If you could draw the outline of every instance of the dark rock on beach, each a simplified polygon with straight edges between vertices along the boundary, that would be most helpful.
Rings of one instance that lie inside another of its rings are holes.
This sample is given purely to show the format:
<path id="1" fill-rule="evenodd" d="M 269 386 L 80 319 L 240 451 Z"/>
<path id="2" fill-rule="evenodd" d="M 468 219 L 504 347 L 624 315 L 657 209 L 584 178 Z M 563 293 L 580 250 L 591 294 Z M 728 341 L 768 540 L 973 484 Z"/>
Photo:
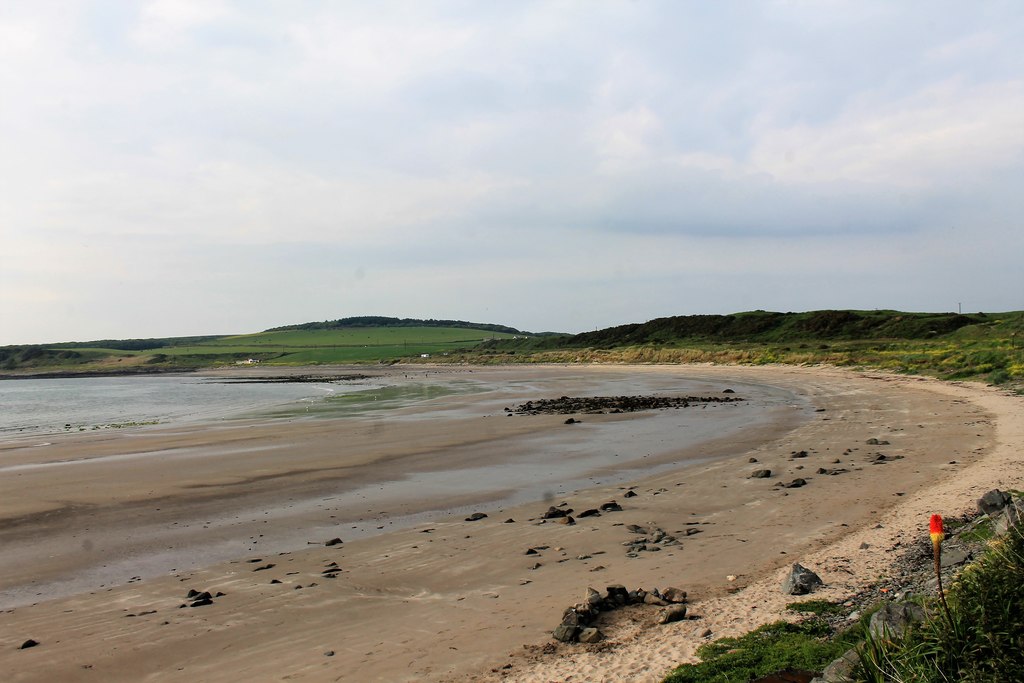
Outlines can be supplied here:
<path id="1" fill-rule="evenodd" d="M 812 592 L 817 588 L 824 585 L 822 581 L 818 575 L 812 571 L 804 567 L 798 563 L 794 563 L 791 571 L 784 582 L 782 588 L 783 592 L 788 595 L 804 595 Z"/>
<path id="2" fill-rule="evenodd" d="M 1000 511 L 1008 505 L 1012 499 L 1009 494 L 998 489 L 994 489 L 985 493 L 978 501 L 978 508 L 981 513 L 991 515 Z"/>

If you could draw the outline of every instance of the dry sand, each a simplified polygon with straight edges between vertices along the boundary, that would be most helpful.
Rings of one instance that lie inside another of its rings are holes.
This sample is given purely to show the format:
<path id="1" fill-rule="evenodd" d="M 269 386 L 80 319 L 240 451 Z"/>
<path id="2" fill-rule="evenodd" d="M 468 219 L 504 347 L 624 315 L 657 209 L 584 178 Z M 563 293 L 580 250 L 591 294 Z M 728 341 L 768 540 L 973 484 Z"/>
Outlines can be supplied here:
<path id="1" fill-rule="evenodd" d="M 589 372 L 701 377 L 726 383 L 759 382 L 794 390 L 822 411 L 793 429 L 750 429 L 733 444 L 708 446 L 726 457 L 631 482 L 638 495 L 624 500 L 624 484 L 596 485 L 560 497 L 578 511 L 615 498 L 625 510 L 579 520 L 575 526 L 536 522 L 549 503 L 541 501 L 500 509 L 481 500 L 454 500 L 490 515 L 473 523 L 452 515 L 374 537 L 276 554 L 259 545 L 261 526 L 269 539 L 309 525 L 322 510 L 291 510 L 288 502 L 307 499 L 351 476 L 370 476 L 356 464 L 343 471 L 325 453 L 342 440 L 372 468 L 430 467 L 416 458 L 435 449 L 452 449 L 472 465 L 475 444 L 513 443 L 531 430 L 556 430 L 560 417 L 493 420 L 487 432 L 457 408 L 444 420 L 409 420 L 385 430 L 367 421 L 303 423 L 292 430 L 277 425 L 161 430 L 63 440 L 33 450 L 24 443 L 0 445 L 3 463 L 29 466 L 57 458 L 102 458 L 72 477 L 68 467 L 14 469 L 0 479 L 0 538 L 4 542 L 2 588 L 52 580 L 64 586 L 77 561 L 93 567 L 112 537 L 136 528 L 162 530 L 158 543 L 186 545 L 190 535 L 217 550 L 193 563 L 199 568 L 159 574 L 159 562 L 147 568 L 155 577 L 80 591 L 66 597 L 17 606 L 0 613 L 0 670 L 11 681 L 399 681 L 403 680 L 658 681 L 706 640 L 700 634 L 734 635 L 786 615 L 779 583 L 795 560 L 818 571 L 827 585 L 820 596 L 838 599 L 853 594 L 886 572 L 892 549 L 922 535 L 929 513 L 960 514 L 990 487 L 1023 488 L 1024 401 L 984 386 L 821 368 L 701 368 L 594 368 Z M 624 610 L 603 627 L 609 639 L 599 646 L 553 645 L 550 635 L 564 608 L 610 583 L 646 588 L 674 586 L 690 591 L 693 620 L 653 627 L 655 607 Z M 681 536 L 688 527 L 702 530 L 674 547 L 626 558 L 624 524 L 656 525 Z M 178 609 L 189 589 L 225 592 L 211 606 Z M 194 520 L 208 513 L 210 529 L 182 529 L 184 540 L 165 531 L 175 518 Z M 385 527 L 388 516 L 421 511 L 426 503 L 411 492 L 402 508 L 373 512 Z M 543 377 L 544 369 L 515 368 L 489 371 L 512 378 Z M 185 453 L 184 459 L 110 457 L 146 451 Z M 245 518 L 241 505 L 263 507 L 265 519 Z M 778 490 L 774 483 L 806 478 L 805 488 Z M 759 466 L 774 470 L 771 480 L 747 478 Z M 904 457 L 881 464 L 868 462 L 875 452 Z M 837 477 L 814 474 L 818 467 L 850 469 Z M 335 579 L 321 574 L 333 561 L 343 568 Z M 201 457 L 212 442 L 218 444 L 222 458 Z M 217 515 L 238 515 L 236 526 L 219 524 Z M 29 637 L 42 644 L 24 651 L 16 648 Z M 870 437 L 890 441 L 888 446 L 867 446 Z M 527 557 L 528 547 L 549 547 Z M 282 463 L 281 449 L 294 455 Z M 808 458 L 789 458 L 804 449 Z"/>

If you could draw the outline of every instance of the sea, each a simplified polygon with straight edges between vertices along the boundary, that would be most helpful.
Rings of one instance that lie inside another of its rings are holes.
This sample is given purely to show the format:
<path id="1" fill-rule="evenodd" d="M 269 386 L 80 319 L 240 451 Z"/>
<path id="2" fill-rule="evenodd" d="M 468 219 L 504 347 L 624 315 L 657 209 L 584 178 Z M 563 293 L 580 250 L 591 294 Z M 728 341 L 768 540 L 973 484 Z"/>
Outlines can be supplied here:
<path id="1" fill-rule="evenodd" d="M 159 376 L 134 376 L 0 380 L 0 436 L 64 433 L 218 420 L 259 415 L 288 408 L 297 412 L 313 407 L 319 407 L 332 397 L 371 390 L 379 386 L 371 382 L 233 382 L 215 378 L 190 375 L 163 375 Z"/>

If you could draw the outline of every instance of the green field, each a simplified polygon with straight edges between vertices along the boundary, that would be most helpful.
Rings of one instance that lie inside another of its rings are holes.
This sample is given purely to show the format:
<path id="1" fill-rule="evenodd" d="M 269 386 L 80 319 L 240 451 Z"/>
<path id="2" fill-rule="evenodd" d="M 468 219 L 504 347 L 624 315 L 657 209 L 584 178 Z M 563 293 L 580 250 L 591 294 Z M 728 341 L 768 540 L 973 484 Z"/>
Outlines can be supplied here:
<path id="1" fill-rule="evenodd" d="M 486 341 L 511 338 L 511 333 L 460 327 L 404 326 L 398 327 L 346 327 L 335 329 L 291 329 L 222 337 L 150 340 L 151 349 L 116 349 L 117 341 L 108 348 L 69 343 L 45 347 L 4 347 L 0 365 L 4 370 L 38 372 L 151 372 L 228 365 L 253 359 L 268 365 L 305 365 L 365 363 L 420 359 L 425 355 L 443 358 L 446 354 L 467 351 Z M 134 340 L 128 345 L 141 347 L 143 340 Z"/>

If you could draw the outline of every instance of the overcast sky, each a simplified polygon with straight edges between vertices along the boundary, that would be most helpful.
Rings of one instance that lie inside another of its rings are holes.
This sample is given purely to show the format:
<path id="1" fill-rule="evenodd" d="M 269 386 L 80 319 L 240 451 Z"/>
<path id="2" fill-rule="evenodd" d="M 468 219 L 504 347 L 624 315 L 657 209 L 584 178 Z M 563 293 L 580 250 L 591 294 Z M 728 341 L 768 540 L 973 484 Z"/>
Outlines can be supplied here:
<path id="1" fill-rule="evenodd" d="M 6 0 L 0 4 L 0 344 L 254 332 L 273 326 L 357 315 L 450 318 L 506 324 L 529 330 L 579 331 L 671 315 L 847 308 L 977 312 L 1024 309 L 1024 5 L 1018 2 L 765 1 L 336 2 L 179 0 L 58 2 Z"/>

